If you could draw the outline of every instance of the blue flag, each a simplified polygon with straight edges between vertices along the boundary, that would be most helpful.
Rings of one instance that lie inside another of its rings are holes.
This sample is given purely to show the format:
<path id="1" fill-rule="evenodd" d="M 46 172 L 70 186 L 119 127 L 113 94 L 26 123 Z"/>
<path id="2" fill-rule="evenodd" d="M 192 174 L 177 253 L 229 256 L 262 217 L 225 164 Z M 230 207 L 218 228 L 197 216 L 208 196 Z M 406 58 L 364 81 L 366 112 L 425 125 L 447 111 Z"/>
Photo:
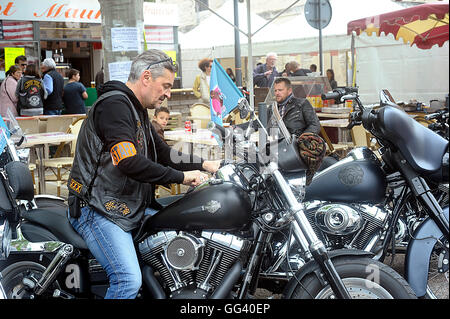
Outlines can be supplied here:
<path id="1" fill-rule="evenodd" d="M 2 153 L 7 144 L 7 139 L 6 141 L 5 134 L 9 139 L 10 135 L 10 132 L 7 126 L 2 117 L 1 115 L 0 118 L 0 154 Z"/>
<path id="2" fill-rule="evenodd" d="M 223 118 L 225 117 L 237 107 L 238 100 L 243 97 L 243 94 L 231 79 L 223 68 L 216 59 L 214 59 L 211 72 L 210 81 L 210 100 L 211 120 L 218 125 L 223 126 Z"/>

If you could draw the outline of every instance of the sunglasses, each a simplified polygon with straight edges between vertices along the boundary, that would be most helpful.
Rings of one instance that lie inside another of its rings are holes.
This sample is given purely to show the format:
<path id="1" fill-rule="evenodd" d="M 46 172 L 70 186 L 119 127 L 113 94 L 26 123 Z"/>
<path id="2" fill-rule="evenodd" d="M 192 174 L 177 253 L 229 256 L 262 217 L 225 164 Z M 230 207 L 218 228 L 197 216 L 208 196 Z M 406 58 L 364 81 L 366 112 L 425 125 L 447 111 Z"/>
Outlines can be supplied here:
<path id="1" fill-rule="evenodd" d="M 19 65 L 21 66 L 27 66 L 27 63 L 23 63 L 21 64 Z"/>
<path id="2" fill-rule="evenodd" d="M 169 62 L 173 65 L 174 65 L 174 63 L 172 59 L 172 58 L 169 57 L 169 58 L 154 62 L 150 63 L 147 67 L 146 70 L 149 70 L 151 66 L 162 63 Z"/>

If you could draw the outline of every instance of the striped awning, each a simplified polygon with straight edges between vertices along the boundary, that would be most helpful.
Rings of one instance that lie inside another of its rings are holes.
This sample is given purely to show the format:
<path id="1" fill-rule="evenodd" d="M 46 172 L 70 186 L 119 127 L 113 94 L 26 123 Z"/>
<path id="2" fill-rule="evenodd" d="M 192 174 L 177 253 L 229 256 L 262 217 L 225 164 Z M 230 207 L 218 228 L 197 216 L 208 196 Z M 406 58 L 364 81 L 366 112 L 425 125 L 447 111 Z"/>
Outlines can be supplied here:
<path id="1" fill-rule="evenodd" d="M 352 21 L 347 24 L 347 34 L 351 34 L 354 30 L 358 36 L 363 32 L 371 36 L 374 32 L 378 37 L 383 33 L 386 35 L 393 34 L 396 40 L 402 39 L 405 44 L 416 45 L 421 49 L 428 49 L 437 44 L 440 48 L 449 38 L 449 3 L 434 3 L 420 5 L 396 11 L 360 19 Z"/>

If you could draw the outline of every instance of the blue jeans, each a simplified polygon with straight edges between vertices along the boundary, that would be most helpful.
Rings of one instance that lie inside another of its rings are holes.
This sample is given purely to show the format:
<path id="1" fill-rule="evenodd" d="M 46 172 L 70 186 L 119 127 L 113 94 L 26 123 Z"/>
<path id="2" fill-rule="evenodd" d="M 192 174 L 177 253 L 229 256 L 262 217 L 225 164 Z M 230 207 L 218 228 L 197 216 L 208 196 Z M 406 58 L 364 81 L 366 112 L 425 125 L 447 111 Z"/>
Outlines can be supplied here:
<path id="1" fill-rule="evenodd" d="M 44 110 L 44 115 L 61 115 L 62 111 L 63 110 Z"/>
<path id="2" fill-rule="evenodd" d="M 142 282 L 142 276 L 132 237 L 131 232 L 126 232 L 90 207 L 86 206 L 81 209 L 81 216 L 77 219 L 69 217 L 70 222 L 74 228 L 82 237 L 85 241 L 90 251 L 106 272 L 109 280 L 110 285 L 104 299 L 134 299 L 138 292 Z M 147 208 L 145 214 L 154 214 L 155 210 Z"/>

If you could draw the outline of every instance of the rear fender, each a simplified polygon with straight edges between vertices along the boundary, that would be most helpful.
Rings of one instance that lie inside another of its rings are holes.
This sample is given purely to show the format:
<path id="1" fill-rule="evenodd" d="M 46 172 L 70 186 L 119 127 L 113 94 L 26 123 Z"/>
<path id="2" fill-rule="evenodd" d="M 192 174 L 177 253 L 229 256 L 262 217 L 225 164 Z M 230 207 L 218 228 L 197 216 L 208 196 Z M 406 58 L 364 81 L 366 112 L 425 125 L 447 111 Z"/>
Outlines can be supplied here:
<path id="1" fill-rule="evenodd" d="M 283 298 L 287 299 L 291 299 L 293 293 L 298 284 L 303 278 L 309 274 L 314 272 L 320 270 L 320 266 L 315 260 L 311 260 L 303 266 L 287 284 L 283 293 Z M 336 250 L 330 251 L 328 253 L 329 258 L 333 261 L 333 260 L 341 257 L 350 256 L 363 256 L 371 258 L 374 256 L 372 253 L 360 250 L 352 249 L 340 249 Z"/>
<path id="2" fill-rule="evenodd" d="M 414 239 L 410 241 L 405 259 L 405 278 L 408 282 L 416 295 L 420 297 L 424 296 L 426 293 L 428 278 L 429 262 L 434 246 L 437 242 L 437 239 L 444 237 L 444 235 L 436 224 L 431 218 L 427 218 L 415 231 L 413 235 Z M 448 222 L 449 219 L 449 206 L 443 208 L 443 213 Z"/>

